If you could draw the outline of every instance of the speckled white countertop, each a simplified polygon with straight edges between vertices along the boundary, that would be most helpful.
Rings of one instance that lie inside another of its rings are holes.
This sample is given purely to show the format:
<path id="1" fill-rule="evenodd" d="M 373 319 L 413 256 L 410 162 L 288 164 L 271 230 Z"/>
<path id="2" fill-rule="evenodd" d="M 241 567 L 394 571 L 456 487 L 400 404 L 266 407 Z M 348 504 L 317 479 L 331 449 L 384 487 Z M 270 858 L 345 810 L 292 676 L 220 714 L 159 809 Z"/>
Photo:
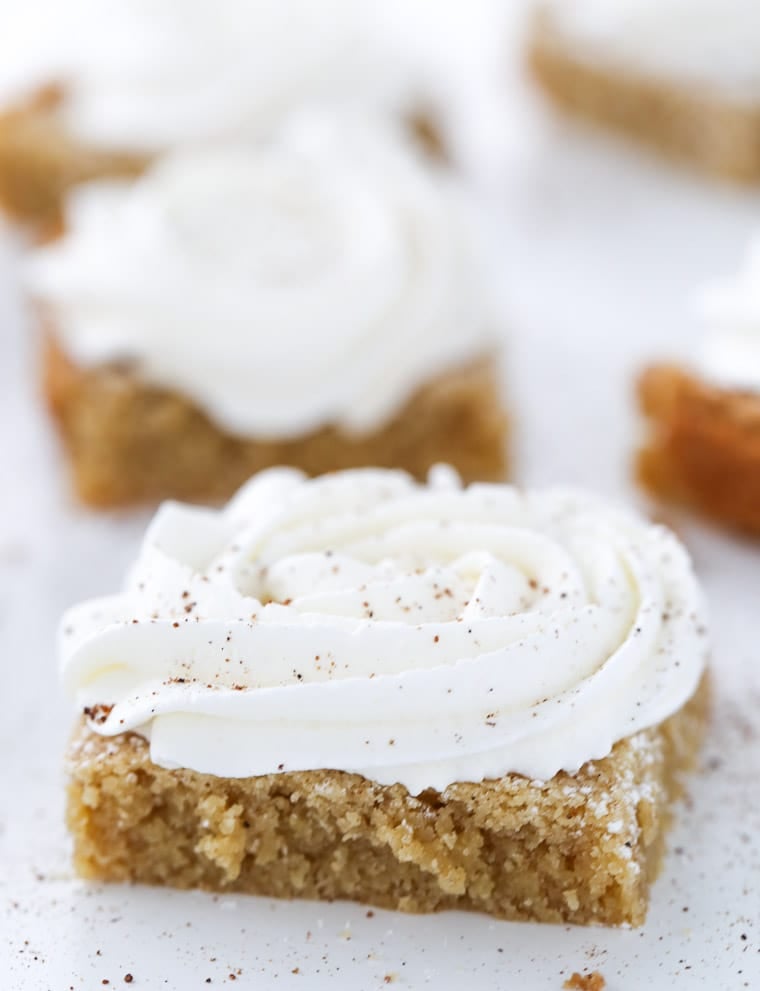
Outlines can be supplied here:
<path id="1" fill-rule="evenodd" d="M 84 884 L 71 875 L 62 816 L 61 756 L 71 715 L 58 691 L 53 646 L 54 626 L 63 607 L 83 597 L 114 589 L 134 551 L 147 514 L 95 515 L 73 505 L 57 448 L 38 398 L 33 335 L 23 319 L 12 278 L 18 247 L 7 233 L 0 247 L 0 437 L 3 477 L 0 487 L 0 771 L 0 987 L 5 991 L 87 991 L 105 986 L 150 989 L 238 988 L 331 989 L 421 988 L 558 989 L 573 970 L 599 969 L 609 990 L 760 988 L 760 547 L 674 517 L 692 551 L 712 604 L 716 714 L 700 774 L 693 779 L 672 838 L 666 870 L 655 886 L 649 920 L 641 931 L 610 931 L 500 923 L 472 915 L 410 917 L 344 904 L 278 903 L 256 899 Z M 508 99 L 482 89 L 479 115 L 464 116 L 472 146 L 470 169 L 488 212 L 494 269 L 502 297 L 521 480 L 531 484 L 569 481 L 636 501 L 628 476 L 629 455 L 638 433 L 630 396 L 632 375 L 650 357 L 688 355 L 695 328 L 688 313 L 687 293 L 704 278 L 736 268 L 748 233 L 760 223 L 760 196 L 693 180 L 621 148 L 558 126 L 529 95 L 515 87 Z M 483 33 L 470 23 L 464 40 L 508 48 L 493 29 Z M 479 81 L 509 80 L 513 72 L 482 58 Z"/>

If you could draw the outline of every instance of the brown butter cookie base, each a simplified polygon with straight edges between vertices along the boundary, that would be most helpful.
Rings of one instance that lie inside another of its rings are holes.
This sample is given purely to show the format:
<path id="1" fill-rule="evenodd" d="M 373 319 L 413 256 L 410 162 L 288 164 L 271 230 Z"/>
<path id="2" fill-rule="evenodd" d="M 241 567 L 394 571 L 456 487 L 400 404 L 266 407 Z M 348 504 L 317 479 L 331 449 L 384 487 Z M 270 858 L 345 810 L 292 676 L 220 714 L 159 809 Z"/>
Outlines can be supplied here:
<path id="1" fill-rule="evenodd" d="M 528 45 L 528 63 L 532 74 L 544 91 L 561 110 L 623 134 L 656 150 L 664 156 L 708 173 L 741 183 L 760 183 L 760 106 L 730 101 L 714 90 L 636 75 L 611 63 L 603 65 L 584 58 L 553 26 L 549 12 L 543 9 L 534 20 Z"/>
<path id="2" fill-rule="evenodd" d="M 640 482 L 654 494 L 666 500 L 690 506 L 720 522 L 760 536 L 760 394 L 728 390 L 712 386 L 674 365 L 658 365 L 645 370 L 638 383 L 639 404 L 649 423 L 649 437 L 637 457 L 636 470 Z"/>
<path id="3" fill-rule="evenodd" d="M 513 775 L 479 784 L 457 783 L 441 793 L 430 791 L 412 798 L 402 786 L 380 786 L 359 776 L 336 771 L 294 772 L 244 779 L 225 779 L 186 770 L 165 770 L 151 763 L 147 742 L 132 733 L 109 739 L 94 734 L 81 722 L 69 750 L 68 823 L 74 837 L 76 869 L 86 878 L 322 900 L 349 899 L 412 913 L 467 908 L 510 920 L 641 925 L 646 915 L 649 886 L 660 865 L 671 803 L 679 790 L 682 773 L 693 764 L 707 717 L 707 688 L 705 680 L 693 699 L 668 721 L 617 744 L 609 757 L 586 765 L 574 776 L 560 773 L 544 784 Z"/>
<path id="4" fill-rule="evenodd" d="M 105 507 L 169 498 L 206 501 L 226 499 L 255 472 L 275 465 L 293 465 L 312 475 L 359 466 L 398 467 L 422 478 L 434 462 L 449 462 L 468 480 L 503 480 L 507 471 L 507 421 L 502 408 L 496 361 L 489 357 L 444 374 L 420 388 L 392 420 L 374 433 L 353 436 L 329 427 L 298 438 L 275 441 L 239 438 L 223 431 L 188 399 L 164 389 L 147 386 L 126 368 L 111 365 L 84 370 L 69 360 L 50 336 L 44 354 L 45 393 L 68 451 L 79 496 L 90 505 Z"/>

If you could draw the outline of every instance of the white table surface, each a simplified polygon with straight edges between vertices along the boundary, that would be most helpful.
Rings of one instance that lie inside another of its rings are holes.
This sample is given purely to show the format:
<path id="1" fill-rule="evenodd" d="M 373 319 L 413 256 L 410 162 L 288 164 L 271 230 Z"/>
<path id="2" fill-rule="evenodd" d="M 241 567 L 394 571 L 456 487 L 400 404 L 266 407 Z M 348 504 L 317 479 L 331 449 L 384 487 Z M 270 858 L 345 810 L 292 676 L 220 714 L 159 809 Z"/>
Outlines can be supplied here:
<path id="1" fill-rule="evenodd" d="M 72 713 L 58 692 L 53 634 L 60 611 L 71 602 L 116 588 L 147 520 L 146 514 L 93 514 L 73 504 L 57 447 L 38 396 L 34 336 L 23 316 L 13 277 L 19 247 L 8 234 L 0 246 L 0 465 L 0 665 L 0 990 L 57 991 L 122 987 L 129 972 L 135 991 L 233 986 L 238 988 L 331 989 L 419 988 L 559 989 L 572 970 L 600 969 L 610 991 L 649 988 L 759 988 L 760 974 L 760 547 L 673 516 L 694 555 L 712 605 L 716 709 L 700 773 L 691 782 L 672 837 L 665 871 L 654 887 L 649 920 L 639 932 L 511 924 L 463 914 L 411 917 L 345 904 L 294 903 L 83 883 L 71 873 L 63 816 L 61 758 Z M 760 222 L 760 196 L 694 180 L 615 144 L 559 125 L 514 82 L 515 71 L 492 59 L 503 38 L 472 23 L 456 27 L 465 42 L 484 45 L 478 78 L 480 114 L 459 114 L 471 146 L 469 169 L 488 213 L 491 258 L 501 300 L 517 438 L 519 479 L 529 485 L 568 481 L 638 502 L 629 480 L 629 456 L 639 431 L 630 396 L 632 377 L 640 364 L 663 355 L 688 357 L 697 328 L 688 310 L 688 293 L 703 279 L 736 268 L 748 234 Z"/>

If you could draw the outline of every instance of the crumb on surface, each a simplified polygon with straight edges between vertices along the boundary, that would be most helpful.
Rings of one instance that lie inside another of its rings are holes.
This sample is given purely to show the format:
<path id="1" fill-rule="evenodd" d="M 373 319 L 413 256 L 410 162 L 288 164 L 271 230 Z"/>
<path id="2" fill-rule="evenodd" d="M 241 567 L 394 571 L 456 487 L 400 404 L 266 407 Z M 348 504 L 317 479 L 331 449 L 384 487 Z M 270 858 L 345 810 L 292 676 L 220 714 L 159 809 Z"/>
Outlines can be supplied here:
<path id="1" fill-rule="evenodd" d="M 606 981 L 602 974 L 598 971 L 582 974 L 575 972 L 564 982 L 563 987 L 569 991 L 603 991 L 606 986 Z"/>

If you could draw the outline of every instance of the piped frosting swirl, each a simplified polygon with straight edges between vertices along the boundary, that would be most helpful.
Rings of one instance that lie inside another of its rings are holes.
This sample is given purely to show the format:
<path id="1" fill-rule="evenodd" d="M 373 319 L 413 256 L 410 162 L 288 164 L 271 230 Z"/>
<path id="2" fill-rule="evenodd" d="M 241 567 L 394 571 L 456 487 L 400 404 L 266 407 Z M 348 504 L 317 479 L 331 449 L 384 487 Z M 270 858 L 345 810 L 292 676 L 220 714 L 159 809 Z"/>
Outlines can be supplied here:
<path id="1" fill-rule="evenodd" d="M 402 783 L 412 792 L 514 773 L 545 779 L 607 755 L 616 741 L 663 720 L 681 707 L 694 692 L 707 659 L 703 603 L 687 554 L 672 534 L 578 491 L 521 492 L 509 486 L 473 485 L 464 490 L 452 470 L 437 468 L 426 486 L 400 472 L 366 469 L 308 480 L 294 470 L 276 469 L 254 477 L 222 512 L 166 503 L 155 518 L 123 594 L 74 607 L 63 619 L 61 637 L 62 675 L 68 691 L 91 714 L 94 731 L 110 736 L 131 729 L 149 738 L 154 762 L 226 777 L 326 768 L 355 772 L 382 783 Z"/>
<path id="2" fill-rule="evenodd" d="M 26 285 L 44 308 L 65 351 L 82 366 L 114 360 L 130 362 L 141 380 L 188 395 L 227 431 L 246 436 L 288 438 L 332 424 L 353 433 L 370 432 L 390 419 L 421 385 L 462 362 L 474 361 L 491 348 L 495 321 L 482 266 L 473 209 L 448 171 L 427 161 L 402 127 L 313 109 L 295 116 L 265 145 L 176 152 L 160 161 L 136 182 L 107 181 L 82 186 L 69 201 L 65 236 L 33 253 L 26 270 Z"/>

